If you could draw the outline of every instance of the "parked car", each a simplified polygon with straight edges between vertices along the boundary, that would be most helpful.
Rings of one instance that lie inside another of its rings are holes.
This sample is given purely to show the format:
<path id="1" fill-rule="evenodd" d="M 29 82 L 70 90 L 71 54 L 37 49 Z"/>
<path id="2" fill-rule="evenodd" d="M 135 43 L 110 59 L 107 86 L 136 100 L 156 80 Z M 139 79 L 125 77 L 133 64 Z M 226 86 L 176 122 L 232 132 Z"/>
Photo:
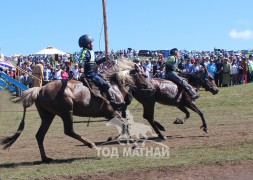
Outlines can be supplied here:
<path id="1" fill-rule="evenodd" d="M 152 51 L 148 50 L 140 50 L 138 54 L 138 56 L 140 56 L 151 57 L 152 55 Z"/>

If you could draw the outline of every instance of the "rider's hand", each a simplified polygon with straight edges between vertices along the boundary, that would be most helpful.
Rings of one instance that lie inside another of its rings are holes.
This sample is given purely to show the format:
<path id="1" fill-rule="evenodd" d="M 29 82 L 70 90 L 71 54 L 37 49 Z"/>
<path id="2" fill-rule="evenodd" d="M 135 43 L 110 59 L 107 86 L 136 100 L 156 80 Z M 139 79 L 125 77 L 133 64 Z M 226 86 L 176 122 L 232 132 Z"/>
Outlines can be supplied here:
<path id="1" fill-rule="evenodd" d="M 110 61 L 110 54 L 106 54 L 105 56 L 108 61 Z"/>
<path id="2" fill-rule="evenodd" d="M 177 69 L 176 72 L 180 73 L 183 72 L 179 69 Z"/>

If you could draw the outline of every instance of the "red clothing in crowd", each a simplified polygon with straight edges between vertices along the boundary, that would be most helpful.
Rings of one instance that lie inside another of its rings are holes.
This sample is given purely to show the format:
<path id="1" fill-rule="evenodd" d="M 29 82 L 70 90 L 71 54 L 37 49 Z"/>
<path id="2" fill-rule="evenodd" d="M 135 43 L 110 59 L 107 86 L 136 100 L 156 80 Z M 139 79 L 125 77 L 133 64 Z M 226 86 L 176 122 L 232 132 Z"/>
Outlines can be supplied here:
<path id="1" fill-rule="evenodd" d="M 244 68 L 243 69 L 243 78 L 246 85 L 247 82 L 247 62 L 245 61 L 242 62 Z"/>

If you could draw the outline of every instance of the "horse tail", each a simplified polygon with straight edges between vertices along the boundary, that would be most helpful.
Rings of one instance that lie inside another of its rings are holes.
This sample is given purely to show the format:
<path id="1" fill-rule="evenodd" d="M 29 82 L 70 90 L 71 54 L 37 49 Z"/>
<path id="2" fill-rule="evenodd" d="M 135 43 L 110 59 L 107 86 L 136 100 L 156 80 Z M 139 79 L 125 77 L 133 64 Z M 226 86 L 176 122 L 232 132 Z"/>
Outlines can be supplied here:
<path id="1" fill-rule="evenodd" d="M 26 108 L 32 106 L 34 102 L 37 99 L 40 89 L 41 91 L 41 87 L 35 87 L 31 88 L 23 92 L 22 97 L 21 97 L 23 101 L 23 107 Z"/>
<path id="2" fill-rule="evenodd" d="M 8 148 L 17 140 L 21 133 L 24 129 L 25 122 L 23 121 L 25 120 L 26 108 L 24 108 L 23 117 L 18 129 L 15 134 L 9 137 L 6 137 L 2 138 L 0 142 L 3 147 L 4 150 Z"/>
<path id="3" fill-rule="evenodd" d="M 39 87 L 36 87 L 29 89 L 23 92 L 22 98 L 23 100 L 23 105 L 24 109 L 23 113 L 23 117 L 18 128 L 18 129 L 14 135 L 7 137 L 5 137 L 0 140 L 0 144 L 4 146 L 3 147 L 4 150 L 8 148 L 17 140 L 21 133 L 24 129 L 25 125 L 25 122 L 26 108 L 31 106 L 33 103 L 37 98 L 38 93 L 41 88 Z"/>

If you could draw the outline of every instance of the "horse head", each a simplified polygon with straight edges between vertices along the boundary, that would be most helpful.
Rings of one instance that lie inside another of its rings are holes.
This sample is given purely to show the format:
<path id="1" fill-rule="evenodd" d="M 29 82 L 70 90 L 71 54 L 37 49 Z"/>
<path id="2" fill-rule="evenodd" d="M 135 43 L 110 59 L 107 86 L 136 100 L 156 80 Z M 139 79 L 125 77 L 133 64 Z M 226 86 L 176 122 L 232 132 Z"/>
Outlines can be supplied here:
<path id="1" fill-rule="evenodd" d="M 135 83 L 136 88 L 138 88 L 143 91 L 143 90 L 151 92 L 151 91 L 154 92 L 154 90 L 155 90 L 150 78 L 148 78 L 148 77 L 144 71 L 139 65 L 135 64 L 133 69 L 131 69 L 129 73 Z"/>
<path id="2" fill-rule="evenodd" d="M 144 91 L 154 91 L 153 85 L 150 80 L 142 69 L 137 65 L 135 65 L 134 68 L 133 68 L 129 70 L 123 70 L 119 72 L 112 74 L 109 79 L 111 84 L 117 84 L 117 85 L 126 89 L 127 85 L 131 90 L 135 90 L 138 89 Z"/>
<path id="3" fill-rule="evenodd" d="M 201 70 L 194 73 L 194 75 L 198 80 L 200 84 L 203 88 L 205 88 L 206 91 L 210 91 L 214 96 L 216 94 L 220 91 L 217 88 L 217 87 L 214 82 L 214 79 L 210 74 L 205 66 L 202 66 Z"/>

